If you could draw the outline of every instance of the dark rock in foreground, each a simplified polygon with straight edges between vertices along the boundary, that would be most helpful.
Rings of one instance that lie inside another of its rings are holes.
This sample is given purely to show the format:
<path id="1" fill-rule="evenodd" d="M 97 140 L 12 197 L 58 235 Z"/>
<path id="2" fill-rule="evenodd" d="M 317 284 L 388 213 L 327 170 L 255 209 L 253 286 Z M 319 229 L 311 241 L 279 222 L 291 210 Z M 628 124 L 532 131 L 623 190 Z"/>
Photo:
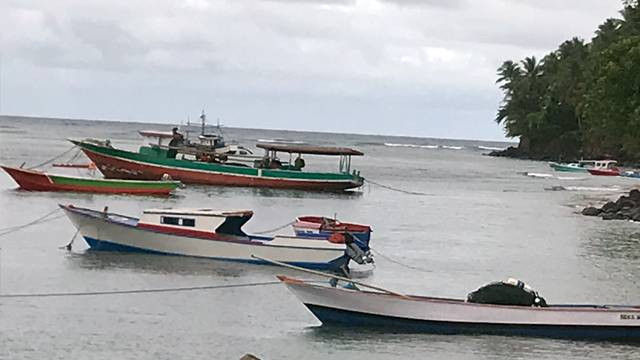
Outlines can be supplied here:
<path id="1" fill-rule="evenodd" d="M 589 207 L 584 208 L 581 213 L 586 216 L 601 216 L 603 220 L 627 220 L 640 221 L 640 190 L 634 189 L 630 191 L 629 195 L 623 195 L 615 201 L 610 201 L 604 204 L 601 208 Z"/>

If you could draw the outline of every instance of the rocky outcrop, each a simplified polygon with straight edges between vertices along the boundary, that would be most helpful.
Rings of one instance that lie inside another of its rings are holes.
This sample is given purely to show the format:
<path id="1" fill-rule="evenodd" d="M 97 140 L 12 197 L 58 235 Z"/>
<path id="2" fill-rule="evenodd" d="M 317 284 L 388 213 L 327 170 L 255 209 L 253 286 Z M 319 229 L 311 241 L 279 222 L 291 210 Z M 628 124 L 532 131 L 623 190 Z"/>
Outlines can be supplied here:
<path id="1" fill-rule="evenodd" d="M 614 202 L 614 201 L 607 202 L 601 208 L 593 207 L 587 207 L 582 210 L 582 214 L 588 216 L 601 216 L 603 220 L 627 220 L 640 221 L 640 190 L 634 189 L 628 195 L 624 195 Z"/>

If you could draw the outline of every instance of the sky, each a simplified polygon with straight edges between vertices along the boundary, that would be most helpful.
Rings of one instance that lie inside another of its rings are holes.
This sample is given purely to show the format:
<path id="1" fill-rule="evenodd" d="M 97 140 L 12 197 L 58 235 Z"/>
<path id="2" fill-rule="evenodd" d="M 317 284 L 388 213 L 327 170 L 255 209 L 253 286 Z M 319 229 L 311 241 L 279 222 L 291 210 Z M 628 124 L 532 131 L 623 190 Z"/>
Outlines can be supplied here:
<path id="1" fill-rule="evenodd" d="M 504 140 L 503 130 L 493 120 L 502 95 L 495 84 L 497 67 L 505 60 L 519 60 L 532 55 L 540 58 L 574 35 L 590 41 L 597 26 L 609 17 L 619 17 L 620 0 L 244 0 L 213 1 L 205 0 L 1 0 L 0 11 L 0 114 L 169 123 L 196 120 L 202 109 L 226 126 L 449 138 Z"/>

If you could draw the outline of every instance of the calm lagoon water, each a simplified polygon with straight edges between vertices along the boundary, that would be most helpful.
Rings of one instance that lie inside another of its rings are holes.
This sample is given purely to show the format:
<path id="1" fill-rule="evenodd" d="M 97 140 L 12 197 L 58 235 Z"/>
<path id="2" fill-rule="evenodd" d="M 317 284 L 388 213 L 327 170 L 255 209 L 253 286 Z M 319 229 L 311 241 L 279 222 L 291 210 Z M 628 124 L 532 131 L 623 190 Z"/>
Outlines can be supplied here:
<path id="1" fill-rule="evenodd" d="M 239 188 L 189 187 L 168 198 L 21 192 L 6 174 L 0 174 L 0 228 L 29 222 L 65 203 L 137 215 L 145 208 L 167 206 L 253 209 L 256 213 L 245 229 L 258 232 L 289 222 L 297 215 L 310 214 L 337 215 L 340 219 L 371 224 L 374 229 L 372 246 L 383 255 L 421 270 L 412 270 L 378 256 L 375 272 L 365 280 L 401 292 L 439 296 L 460 297 L 488 282 L 514 276 L 528 283 L 551 303 L 640 303 L 640 225 L 627 222 L 607 222 L 577 214 L 579 207 L 604 201 L 635 185 L 637 180 L 562 174 L 560 178 L 525 177 L 521 172 L 552 173 L 546 163 L 486 157 L 478 146 L 502 147 L 506 144 L 471 141 L 277 131 L 228 128 L 225 136 L 252 147 L 258 139 L 298 140 L 316 144 L 354 146 L 367 154 L 352 163 L 365 177 L 379 183 L 427 195 L 410 195 L 368 185 L 355 194 L 343 195 Z M 324 359 L 331 357 L 354 359 L 404 359 L 411 358 L 464 359 L 625 359 L 640 355 L 638 347 L 622 344 L 489 336 L 447 336 L 326 329 L 280 284 L 267 286 L 192 292 L 59 298 L 0 299 L 0 358 L 14 359 L 71 358 L 96 359 L 236 359 L 249 352 L 266 359 Z M 278 274 L 300 275 L 280 268 L 166 256 L 90 252 L 79 238 L 71 252 L 58 248 L 70 240 L 76 229 L 63 217 L 0 238 L 0 293 L 91 291 L 192 286 L 270 281 Z M 37 164 L 71 147 L 65 138 L 110 138 L 115 146 L 134 149 L 141 143 L 137 129 L 170 129 L 168 125 L 0 117 L 0 164 Z M 337 159 L 307 158 L 307 166 L 325 169 L 337 168 Z M 551 186 L 565 186 L 573 191 L 547 191 Z M 77 175 L 78 170 L 55 170 Z"/>

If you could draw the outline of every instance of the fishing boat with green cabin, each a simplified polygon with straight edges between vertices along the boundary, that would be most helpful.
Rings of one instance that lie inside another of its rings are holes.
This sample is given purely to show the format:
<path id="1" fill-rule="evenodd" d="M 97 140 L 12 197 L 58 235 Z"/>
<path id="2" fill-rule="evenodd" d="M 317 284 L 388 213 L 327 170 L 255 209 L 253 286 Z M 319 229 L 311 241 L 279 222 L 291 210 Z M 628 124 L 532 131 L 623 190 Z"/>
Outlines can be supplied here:
<path id="1" fill-rule="evenodd" d="M 182 152 L 183 148 L 150 143 L 142 146 L 135 152 L 113 148 L 110 141 L 83 140 L 83 141 L 69 140 L 80 148 L 95 163 L 99 171 L 107 178 L 142 180 L 157 180 L 169 177 L 187 184 L 201 184 L 210 185 L 279 188 L 324 191 L 341 191 L 361 187 L 365 181 L 359 172 L 351 169 L 351 157 L 365 155 L 361 152 L 352 148 L 273 143 L 258 143 L 257 147 L 265 150 L 264 156 L 246 158 L 250 162 L 230 161 L 224 156 L 204 151 L 190 149 Z M 314 172 L 304 171 L 306 164 L 302 156 L 307 154 L 339 157 L 338 172 Z M 278 153 L 288 154 L 288 162 L 284 161 L 278 157 Z"/>

